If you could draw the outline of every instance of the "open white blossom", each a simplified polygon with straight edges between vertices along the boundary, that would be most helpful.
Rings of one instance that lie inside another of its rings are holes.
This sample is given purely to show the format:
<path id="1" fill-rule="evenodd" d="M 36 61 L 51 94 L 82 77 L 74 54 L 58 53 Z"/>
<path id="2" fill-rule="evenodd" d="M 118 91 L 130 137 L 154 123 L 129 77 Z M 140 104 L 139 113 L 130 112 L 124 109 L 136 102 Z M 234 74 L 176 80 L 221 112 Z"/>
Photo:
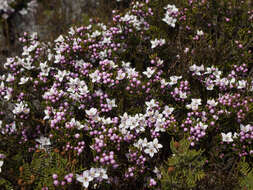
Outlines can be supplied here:
<path id="1" fill-rule="evenodd" d="M 251 127 L 249 124 L 245 126 L 241 124 L 240 125 L 240 130 L 244 132 L 245 133 L 249 132 Z"/>
<path id="2" fill-rule="evenodd" d="M 29 79 L 29 77 L 21 77 L 20 80 L 19 84 L 21 85 L 26 83 Z"/>
<path id="3" fill-rule="evenodd" d="M 147 138 L 143 138 L 145 139 L 140 139 L 135 143 L 134 144 L 135 147 L 141 150 L 145 147 L 147 146 Z"/>
<path id="4" fill-rule="evenodd" d="M 55 77 L 56 78 L 61 82 L 63 81 L 63 78 L 69 74 L 70 73 L 65 70 L 64 71 L 58 70 L 57 76 L 56 74 Z"/>
<path id="5" fill-rule="evenodd" d="M 159 149 L 163 147 L 160 143 L 159 145 L 158 139 L 156 138 L 152 141 L 147 143 L 147 145 L 145 147 L 144 151 L 147 155 L 148 153 L 150 157 L 153 157 L 155 153 L 158 153 Z"/>
<path id="6" fill-rule="evenodd" d="M 204 67 L 204 65 L 198 66 L 194 64 L 195 65 L 190 66 L 189 69 L 189 70 L 199 76 L 201 75 L 201 72 L 205 70 Z"/>
<path id="7" fill-rule="evenodd" d="M 171 76 L 170 79 L 169 85 L 174 86 L 172 85 L 177 84 L 177 81 L 183 77 L 181 76 Z"/>
<path id="8" fill-rule="evenodd" d="M 161 85 L 167 86 L 169 83 L 168 81 L 167 83 L 165 79 L 161 79 L 163 80 L 160 80 Z"/>
<path id="9" fill-rule="evenodd" d="M 233 142 L 232 133 L 233 132 L 230 132 L 226 134 L 225 133 L 221 133 L 222 137 L 222 141 L 225 142 Z"/>
<path id="10" fill-rule="evenodd" d="M 165 42 L 165 39 L 158 39 L 160 40 L 157 39 L 149 41 L 151 42 L 151 47 L 152 49 L 158 47 L 156 46 L 161 46 L 165 44 L 166 40 Z"/>
<path id="11" fill-rule="evenodd" d="M 209 99 L 208 101 L 207 99 L 207 104 L 213 107 L 214 107 L 219 103 L 217 102 L 213 99 Z"/>
<path id="12" fill-rule="evenodd" d="M 90 117 L 93 117 L 97 115 L 97 109 L 96 108 L 92 108 L 89 110 L 85 110 L 86 114 Z"/>
<path id="13" fill-rule="evenodd" d="M 13 114 L 15 114 L 16 115 L 22 113 L 22 112 L 26 114 L 28 114 L 30 111 L 30 109 L 29 109 L 27 104 L 21 101 L 20 103 L 16 103 L 16 105 L 13 111 L 12 110 Z"/>
<path id="14" fill-rule="evenodd" d="M 89 76 L 92 80 L 93 83 L 97 82 L 98 83 L 99 82 L 101 78 L 99 74 L 99 71 L 97 70 L 93 73 L 89 74 Z"/>
<path id="15" fill-rule="evenodd" d="M 247 82 L 248 81 L 243 80 L 239 80 L 241 81 L 238 81 L 237 89 L 241 89 L 246 88 Z"/>
<path id="16" fill-rule="evenodd" d="M 3 165 L 4 161 L 2 159 L 0 162 L 0 174 L 2 170 L 1 168 Z"/>
<path id="17" fill-rule="evenodd" d="M 165 16 L 162 20 L 168 24 L 170 26 L 174 28 L 175 26 L 176 21 L 178 20 L 172 17 L 167 14 L 165 14 Z"/>
<path id="18" fill-rule="evenodd" d="M 42 136 L 38 139 L 36 139 L 36 143 L 37 142 L 41 145 L 39 147 L 42 149 L 46 149 L 47 147 L 51 145 L 50 139 L 46 137 Z"/>
<path id="19" fill-rule="evenodd" d="M 119 80 L 123 80 L 125 78 L 126 74 L 126 73 L 121 70 L 120 69 L 117 73 L 117 75 L 116 79 Z"/>
<path id="20" fill-rule="evenodd" d="M 89 171 L 85 171 L 81 174 L 83 175 L 80 175 L 76 174 L 76 177 L 77 181 L 81 182 L 83 185 L 83 187 L 88 188 L 89 184 L 89 182 L 93 180 L 93 179 L 90 174 Z"/>
<path id="21" fill-rule="evenodd" d="M 163 147 L 161 143 L 160 145 L 159 142 L 157 138 L 155 138 L 152 143 L 152 147 L 153 146 L 158 150 Z"/>
<path id="22" fill-rule="evenodd" d="M 174 15 L 178 13 L 178 10 L 175 5 L 171 5 L 169 4 L 165 7 L 164 8 L 166 11 L 165 16 L 162 20 L 168 24 L 169 26 L 174 27 L 175 27 L 175 24 L 177 20 L 178 19 L 174 18 Z"/>
<path id="23" fill-rule="evenodd" d="M 174 108 L 172 107 L 166 106 L 165 105 L 164 110 L 162 113 L 167 117 L 172 114 L 172 113 L 174 110 Z"/>
<path id="24" fill-rule="evenodd" d="M 157 149 L 153 146 L 149 146 L 143 151 L 151 157 L 153 157 L 156 152 L 157 154 Z"/>
<path id="25" fill-rule="evenodd" d="M 116 107 L 117 107 L 116 102 L 115 104 L 115 99 L 109 100 L 111 99 L 106 98 L 107 105 L 111 108 Z"/>
<path id="26" fill-rule="evenodd" d="M 153 67 L 148 67 L 146 72 L 145 70 L 144 72 L 142 73 L 148 77 L 146 78 L 151 78 L 152 74 L 153 75 L 155 71 L 156 70 L 151 68 Z"/>
<path id="27" fill-rule="evenodd" d="M 198 106 L 201 105 L 201 99 L 192 99 L 192 100 L 191 104 L 187 104 L 186 107 L 187 109 L 191 109 L 195 111 L 198 110 Z"/>
<path id="28" fill-rule="evenodd" d="M 197 30 L 197 35 L 199 36 L 203 36 L 204 34 L 205 33 L 201 30 Z"/>
<path id="29" fill-rule="evenodd" d="M 101 179 L 106 179 L 104 180 L 108 179 L 108 177 L 106 169 L 102 168 L 99 168 L 98 171 L 99 172 L 99 176 L 97 176 Z"/>
<path id="30" fill-rule="evenodd" d="M 148 109 L 150 109 L 151 107 L 151 109 L 158 106 L 158 105 L 155 101 L 154 99 L 150 100 L 149 102 L 145 102 L 145 104 L 146 104 Z"/>

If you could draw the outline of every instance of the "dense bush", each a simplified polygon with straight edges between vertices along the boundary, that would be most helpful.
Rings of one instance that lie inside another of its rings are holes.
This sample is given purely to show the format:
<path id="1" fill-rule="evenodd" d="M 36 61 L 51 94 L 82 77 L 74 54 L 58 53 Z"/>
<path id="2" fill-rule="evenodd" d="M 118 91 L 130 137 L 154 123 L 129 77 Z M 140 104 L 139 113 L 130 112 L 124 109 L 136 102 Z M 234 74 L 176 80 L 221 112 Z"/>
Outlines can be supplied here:
<path id="1" fill-rule="evenodd" d="M 30 36 L 26 35 L 19 40 L 24 44 L 22 56 L 9 58 L 4 65 L 7 73 L 1 76 L 0 90 L 1 106 L 1 169 L 0 180 L 1 188 L 12 189 L 127 189 L 231 189 L 252 188 L 252 153 L 253 124 L 252 41 L 252 27 L 253 11 L 248 2 L 233 0 L 212 1 L 184 0 L 133 1 L 130 8 L 123 12 L 113 11 L 112 23 L 104 24 L 91 19 L 89 26 L 72 27 L 67 35 L 61 35 L 52 43 L 41 42 L 35 33 Z"/>

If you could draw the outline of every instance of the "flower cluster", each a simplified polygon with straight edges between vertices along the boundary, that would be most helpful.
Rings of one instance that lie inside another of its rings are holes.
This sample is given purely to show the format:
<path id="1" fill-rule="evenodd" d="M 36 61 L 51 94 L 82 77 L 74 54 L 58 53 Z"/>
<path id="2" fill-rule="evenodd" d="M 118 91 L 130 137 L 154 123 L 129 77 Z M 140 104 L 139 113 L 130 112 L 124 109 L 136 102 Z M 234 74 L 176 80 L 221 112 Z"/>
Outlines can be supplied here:
<path id="1" fill-rule="evenodd" d="M 77 181 L 81 182 L 83 185 L 83 187 L 88 188 L 90 182 L 94 180 L 96 180 L 100 181 L 106 179 L 104 180 L 108 179 L 108 176 L 105 169 L 101 168 L 90 168 L 90 170 L 85 170 L 81 175 L 77 174 L 76 177 Z"/>
<path id="2" fill-rule="evenodd" d="M 164 16 L 165 16 L 162 20 L 168 24 L 169 26 L 174 27 L 175 27 L 175 22 L 176 24 L 177 20 L 175 17 L 177 16 L 178 10 L 175 5 L 171 5 L 169 4 L 165 7 L 164 8 L 166 11 Z"/>

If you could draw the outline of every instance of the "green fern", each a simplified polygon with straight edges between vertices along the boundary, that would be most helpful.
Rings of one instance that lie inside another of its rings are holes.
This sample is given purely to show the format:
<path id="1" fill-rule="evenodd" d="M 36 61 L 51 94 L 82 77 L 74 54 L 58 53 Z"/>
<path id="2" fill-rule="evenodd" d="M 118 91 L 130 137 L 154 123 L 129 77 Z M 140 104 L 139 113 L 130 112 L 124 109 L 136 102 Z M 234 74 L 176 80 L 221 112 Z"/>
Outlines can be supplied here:
<path id="1" fill-rule="evenodd" d="M 162 181 L 161 179 L 162 190 L 183 189 L 190 189 L 195 187 L 197 182 L 204 178 L 205 174 L 203 170 L 203 167 L 205 163 L 205 159 L 202 155 L 203 151 L 201 150 L 195 151 L 197 150 L 190 150 L 190 142 L 186 139 L 184 139 L 179 142 L 175 142 L 174 140 L 171 141 L 170 146 L 173 154 L 168 160 L 161 168 L 162 174 Z"/>
<path id="2" fill-rule="evenodd" d="M 253 170 L 251 166 L 244 160 L 239 163 L 239 170 L 242 176 L 242 177 L 239 178 L 239 182 L 241 187 L 239 188 L 244 188 L 246 190 L 252 190 L 253 188 Z"/>
<path id="3" fill-rule="evenodd" d="M 26 187 L 34 189 L 38 189 L 38 190 L 45 186 L 49 187 L 49 189 L 54 189 L 52 174 L 57 173 L 60 178 L 63 177 L 68 172 L 69 168 L 67 159 L 62 158 L 58 153 L 53 152 L 47 153 L 43 151 L 34 154 L 33 158 L 31 163 L 24 163 L 22 167 L 23 172 L 20 174 L 20 178 L 22 183 L 21 185 L 25 185 Z"/>

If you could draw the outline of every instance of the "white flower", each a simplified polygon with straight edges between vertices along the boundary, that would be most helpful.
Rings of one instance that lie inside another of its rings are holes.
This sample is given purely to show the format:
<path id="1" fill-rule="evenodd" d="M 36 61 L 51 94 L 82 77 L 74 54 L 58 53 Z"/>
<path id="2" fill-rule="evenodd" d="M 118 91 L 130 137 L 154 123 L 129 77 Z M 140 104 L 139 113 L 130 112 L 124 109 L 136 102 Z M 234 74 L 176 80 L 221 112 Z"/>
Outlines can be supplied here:
<path id="1" fill-rule="evenodd" d="M 51 145 L 50 139 L 46 137 L 42 136 L 38 139 L 34 139 L 36 140 L 36 142 L 40 143 L 40 147 L 41 149 L 45 149 L 46 147 Z"/>
<path id="2" fill-rule="evenodd" d="M 187 97 L 187 96 L 186 92 L 184 92 L 180 91 L 179 94 L 180 98 L 182 99 L 186 99 Z"/>
<path id="3" fill-rule="evenodd" d="M 143 138 L 145 139 L 140 139 L 135 143 L 134 144 L 135 147 L 141 150 L 145 147 L 146 147 L 148 143 L 147 142 L 147 138 Z"/>
<path id="4" fill-rule="evenodd" d="M 4 161 L 2 159 L 0 162 L 0 174 L 1 172 L 1 168 L 3 165 Z"/>
<path id="5" fill-rule="evenodd" d="M 28 12 L 28 10 L 24 8 L 22 9 L 18 12 L 22 15 L 26 15 Z"/>
<path id="6" fill-rule="evenodd" d="M 0 85 L 0 91 L 4 90 L 5 86 L 4 82 L 2 81 Z"/>
<path id="7" fill-rule="evenodd" d="M 214 86 L 214 84 L 208 84 L 210 85 L 206 86 L 206 89 L 209 90 L 213 90 Z"/>
<path id="8" fill-rule="evenodd" d="M 246 87 L 247 81 L 243 80 L 239 80 L 241 81 L 238 81 L 238 84 L 237 89 L 242 89 Z"/>
<path id="9" fill-rule="evenodd" d="M 71 27 L 68 33 L 71 35 L 74 35 L 75 33 L 75 29 L 74 31 L 73 27 Z"/>
<path id="10" fill-rule="evenodd" d="M 146 104 L 148 109 L 153 108 L 158 106 L 155 101 L 154 99 L 150 100 L 149 102 L 145 102 L 145 104 Z"/>
<path id="11" fill-rule="evenodd" d="M 134 70 L 136 69 L 134 68 L 125 68 L 126 70 L 127 76 L 128 74 L 127 78 L 130 79 L 134 77 L 138 76 L 138 72 Z"/>
<path id="12" fill-rule="evenodd" d="M 203 74 L 208 74 L 212 73 L 213 69 L 215 69 L 214 66 L 210 66 L 212 67 L 206 67 L 206 72 Z"/>
<path id="13" fill-rule="evenodd" d="M 198 66 L 194 64 L 195 65 L 190 66 L 189 69 L 189 70 L 193 72 L 197 75 L 199 76 L 202 74 L 199 72 L 204 71 L 204 66 L 203 65 L 199 66 Z"/>
<path id="14" fill-rule="evenodd" d="M 240 130 L 244 132 L 244 133 L 248 133 L 246 132 L 250 131 L 250 125 L 249 124 L 245 126 L 241 124 L 240 126 Z"/>
<path id="15" fill-rule="evenodd" d="M 230 132 L 226 134 L 225 133 L 221 133 L 222 137 L 222 141 L 225 142 L 233 142 L 232 136 L 232 132 Z"/>
<path id="16" fill-rule="evenodd" d="M 202 130 L 206 130 L 208 126 L 209 125 L 205 125 L 201 122 L 198 123 L 198 124 Z"/>
<path id="17" fill-rule="evenodd" d="M 81 95 L 85 95 L 89 93 L 89 90 L 87 85 L 86 84 L 82 84 L 82 86 L 78 88 L 80 96 Z"/>
<path id="18" fill-rule="evenodd" d="M 91 36 L 91 38 L 95 38 L 101 35 L 101 34 L 102 33 L 97 30 L 93 32 Z"/>
<path id="19" fill-rule="evenodd" d="M 189 67 L 189 70 L 193 72 L 195 72 L 197 69 L 197 65 L 193 64 L 193 65 Z"/>
<path id="20" fill-rule="evenodd" d="M 86 114 L 90 117 L 93 117 L 97 115 L 97 109 L 96 108 L 92 108 L 89 110 L 85 110 Z"/>
<path id="21" fill-rule="evenodd" d="M 154 40 L 149 41 L 151 42 L 151 47 L 152 49 L 158 47 L 156 46 L 161 46 L 165 44 L 166 43 L 165 39 L 159 39 L 161 40 L 156 39 Z"/>
<path id="22" fill-rule="evenodd" d="M 49 112 L 46 108 L 46 110 L 44 110 L 45 116 L 43 119 L 44 120 L 46 120 L 50 118 Z"/>
<path id="23" fill-rule="evenodd" d="M 6 95 L 4 97 L 5 100 L 9 101 L 12 96 L 10 88 L 6 91 Z"/>
<path id="24" fill-rule="evenodd" d="M 126 69 L 126 68 L 130 68 L 130 64 L 132 64 L 130 62 L 126 62 L 122 61 L 122 67 Z"/>
<path id="25" fill-rule="evenodd" d="M 112 119 L 109 117 L 105 119 L 103 116 L 101 119 L 102 123 L 106 125 L 111 124 L 113 123 Z"/>
<path id="26" fill-rule="evenodd" d="M 89 171 L 84 171 L 82 175 L 78 175 L 77 173 L 76 177 L 77 181 L 81 182 L 82 184 L 83 182 L 83 187 L 88 188 L 89 184 L 89 182 L 93 180 L 94 179 L 90 176 Z"/>
<path id="27" fill-rule="evenodd" d="M 175 24 L 177 20 L 176 19 L 172 17 L 167 14 L 165 14 L 165 16 L 162 20 L 168 24 L 170 26 L 174 28 L 175 26 Z"/>
<path id="28" fill-rule="evenodd" d="M 16 106 L 12 112 L 16 115 L 22 113 L 22 112 L 26 114 L 28 114 L 30 112 L 30 108 L 29 110 L 28 105 L 22 102 L 18 103 L 16 103 Z"/>
<path id="29" fill-rule="evenodd" d="M 61 62 L 62 58 L 63 60 L 64 58 L 65 57 L 60 54 L 56 54 L 58 55 L 55 55 L 55 59 L 54 63 L 58 63 Z"/>
<path id="30" fill-rule="evenodd" d="M 26 83 L 29 79 L 29 77 L 21 77 L 20 80 L 19 84 L 21 85 Z"/>
<path id="31" fill-rule="evenodd" d="M 157 65 L 158 67 L 162 65 L 163 65 L 163 63 L 164 61 L 160 59 L 157 60 Z"/>
<path id="32" fill-rule="evenodd" d="M 183 77 L 181 76 L 172 76 L 171 75 L 169 84 L 172 86 L 175 84 L 177 84 L 177 81 Z"/>
<path id="33" fill-rule="evenodd" d="M 172 114 L 172 113 L 174 110 L 174 108 L 172 107 L 166 106 L 165 105 L 164 110 L 162 113 L 167 117 Z"/>
<path id="34" fill-rule="evenodd" d="M 205 33 L 201 30 L 197 30 L 197 35 L 199 36 L 203 36 L 204 34 Z"/>
<path id="35" fill-rule="evenodd" d="M 89 76 L 92 80 L 93 83 L 97 82 L 98 83 L 99 82 L 101 78 L 99 74 L 99 71 L 97 70 L 93 73 L 89 74 Z"/>
<path id="36" fill-rule="evenodd" d="M 108 177 L 106 169 L 102 168 L 99 168 L 99 177 L 102 179 L 108 179 Z"/>
<path id="37" fill-rule="evenodd" d="M 175 24 L 177 20 L 175 19 L 177 18 L 173 18 L 172 15 L 172 14 L 176 14 L 178 11 L 178 9 L 174 6 L 176 5 L 169 5 L 169 4 L 165 7 L 164 8 L 166 11 L 165 16 L 162 20 L 168 24 L 169 26 L 174 27 L 175 27 Z"/>
<path id="38" fill-rule="evenodd" d="M 207 100 L 207 104 L 213 107 L 214 107 L 219 103 L 217 102 L 213 99 L 209 100 L 211 99 Z"/>
<path id="39" fill-rule="evenodd" d="M 161 79 L 163 80 L 160 80 L 161 85 L 167 86 L 169 83 L 170 82 L 166 82 L 165 79 Z"/>
<path id="40" fill-rule="evenodd" d="M 235 132 L 233 136 L 233 140 L 234 139 L 238 138 L 238 133 Z"/>
<path id="41" fill-rule="evenodd" d="M 53 42 L 57 42 L 56 43 L 58 42 L 60 43 L 64 42 L 64 39 L 62 35 L 61 35 Z"/>
<path id="42" fill-rule="evenodd" d="M 157 138 L 155 138 L 152 143 L 152 147 L 153 145 L 157 150 L 163 147 L 160 143 L 159 145 L 159 142 Z"/>
<path id="43" fill-rule="evenodd" d="M 161 179 L 162 176 L 161 173 L 157 167 L 155 167 L 153 171 L 157 176 L 158 179 Z"/>
<path id="44" fill-rule="evenodd" d="M 178 12 L 178 7 L 177 9 L 175 5 L 171 5 L 169 4 L 165 7 L 164 8 L 166 11 L 167 9 L 168 14 L 172 14 L 173 13 L 174 14 Z"/>
<path id="45" fill-rule="evenodd" d="M 188 109 L 191 109 L 195 111 L 197 110 L 199 105 L 201 105 L 201 99 L 192 99 L 192 100 L 191 104 L 186 105 L 187 110 Z"/>
<path id="46" fill-rule="evenodd" d="M 117 73 L 117 75 L 116 79 L 119 80 L 123 80 L 125 78 L 126 74 L 127 73 L 125 73 L 121 70 L 120 69 Z"/>
<path id="47" fill-rule="evenodd" d="M 218 79 L 220 79 L 222 72 L 217 69 L 213 72 L 213 75 Z"/>
<path id="48" fill-rule="evenodd" d="M 153 146 L 147 146 L 149 147 L 144 150 L 144 151 L 147 155 L 148 153 L 150 157 L 153 157 L 156 152 L 157 154 L 157 149 Z"/>
<path id="49" fill-rule="evenodd" d="M 148 67 L 146 72 L 145 70 L 143 73 L 143 74 L 147 76 L 148 78 L 152 78 L 151 77 L 155 71 L 156 70 L 151 68 L 153 67 Z"/>
<path id="50" fill-rule="evenodd" d="M 99 174 L 100 171 L 96 168 L 90 168 L 89 173 L 90 175 L 93 179 L 99 177 L 100 173 Z"/>
<path id="51" fill-rule="evenodd" d="M 106 99 L 107 104 L 110 108 L 117 107 L 116 102 L 115 104 L 115 99 L 111 100 L 107 98 Z"/>
<path id="52" fill-rule="evenodd" d="M 152 49 L 158 46 L 159 44 L 159 40 L 157 39 L 149 41 L 151 42 L 151 47 Z"/>
<path id="53" fill-rule="evenodd" d="M 59 70 L 58 71 L 57 75 L 55 75 L 55 79 L 56 77 L 61 83 L 63 79 L 63 78 L 69 74 L 66 70 L 63 71 Z"/>
<path id="54" fill-rule="evenodd" d="M 187 46 L 184 51 L 184 53 L 188 53 L 189 52 L 189 48 Z"/>
<path id="55" fill-rule="evenodd" d="M 9 74 L 8 75 L 6 79 L 6 82 L 10 82 L 15 80 L 15 77 L 13 75 Z"/>

